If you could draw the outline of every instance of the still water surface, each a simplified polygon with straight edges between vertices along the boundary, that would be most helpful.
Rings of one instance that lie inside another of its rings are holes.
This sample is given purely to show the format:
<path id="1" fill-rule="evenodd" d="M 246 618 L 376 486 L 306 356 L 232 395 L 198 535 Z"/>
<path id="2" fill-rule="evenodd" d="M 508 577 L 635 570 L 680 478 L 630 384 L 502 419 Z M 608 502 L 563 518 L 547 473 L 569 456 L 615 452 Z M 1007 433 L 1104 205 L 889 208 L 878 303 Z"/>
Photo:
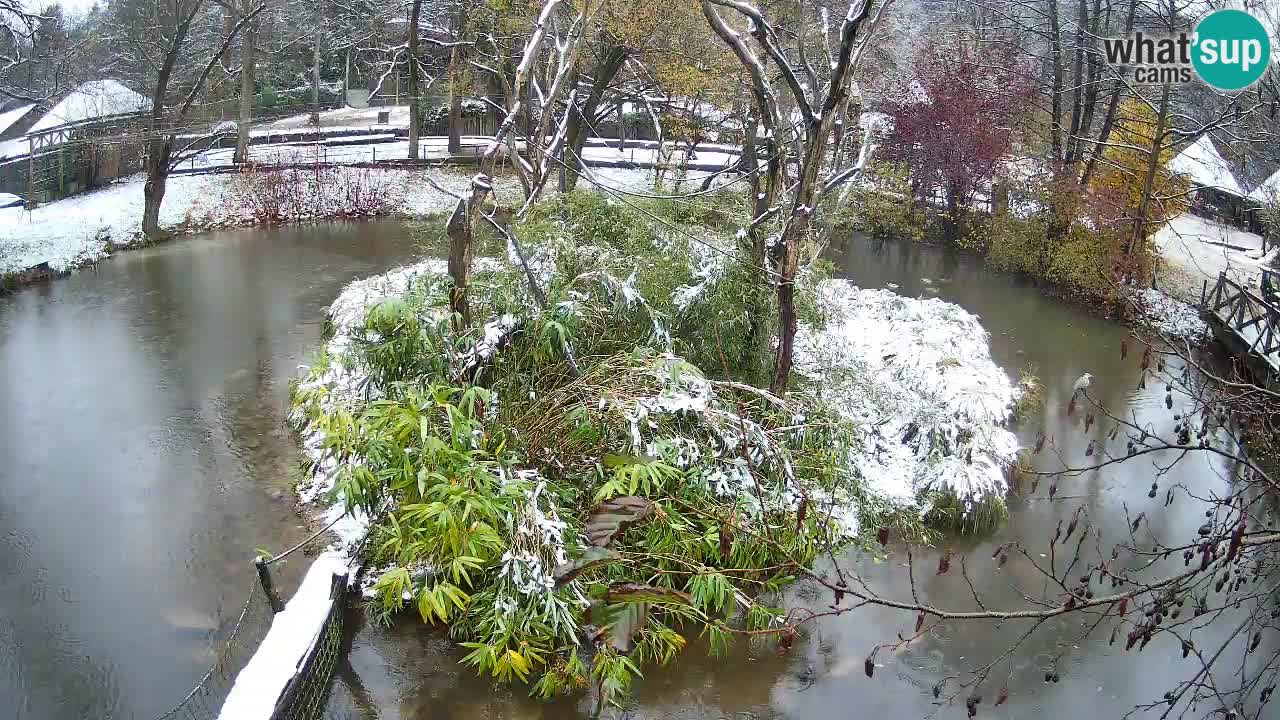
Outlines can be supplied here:
<path id="1" fill-rule="evenodd" d="M 318 343 L 324 308 L 353 277 L 379 272 L 408 258 L 413 248 L 404 225 L 389 222 L 214 233 L 119 255 L 91 269 L 0 298 L 0 717 L 39 720 L 153 717 L 178 701 L 212 663 L 211 649 L 244 599 L 252 574 L 249 562 L 254 548 L 285 549 L 305 536 L 288 487 L 298 464 L 297 446 L 283 424 L 290 379 Z M 282 580 L 288 592 L 302 563 L 292 563 Z"/>
<path id="2" fill-rule="evenodd" d="M 413 256 L 409 231 L 394 221 L 216 233 L 117 256 L 94 269 L 0 299 L 0 706 L 16 718 L 148 718 L 172 705 L 206 669 L 250 582 L 247 564 L 254 548 L 285 548 L 306 535 L 287 490 L 298 461 L 296 443 L 283 427 L 288 380 L 317 345 L 324 308 L 349 279 L 378 272 Z M 694 646 L 672 668 L 648 671 L 625 715 L 632 718 L 916 718 L 938 713 L 929 690 L 938 679 L 991 660 L 1022 627 L 970 624 L 949 629 L 881 658 L 874 681 L 862 676 L 863 659 L 872 647 L 911 630 L 913 616 L 865 609 L 813 625 L 788 656 L 740 644 L 728 658 L 709 659 Z M 973 258 L 933 248 L 854 238 L 839 256 L 842 272 L 861 285 L 956 302 L 982 317 L 996 361 L 1012 375 L 1031 365 L 1048 390 L 1045 411 L 1015 428 L 1027 445 L 1043 427 L 1065 457 L 1081 462 L 1089 438 L 1064 408 L 1075 378 L 1089 370 L 1102 403 L 1166 430 L 1171 424 L 1159 383 L 1139 392 L 1137 358 L 1118 359 L 1125 328 L 1040 294 L 1028 284 L 989 272 Z M 443 636 L 410 619 L 390 628 L 368 626 L 352 611 L 352 649 L 333 686 L 329 718 L 586 718 L 587 702 L 534 703 L 520 690 L 496 689 L 456 662 L 462 654 Z M 983 717 L 1118 717 L 1133 704 L 1158 698 L 1181 665 L 1177 648 L 1155 639 L 1137 663 L 1096 638 L 1080 642 L 1080 620 L 1062 620 L 994 671 L 1002 678 L 988 693 Z M 1059 500 L 1014 499 L 1009 525 L 993 540 L 956 547 L 970 556 L 969 572 L 991 606 L 1018 604 L 1017 588 L 1039 593 L 1043 580 L 1015 561 L 998 574 L 989 562 L 993 545 L 1015 539 L 1042 549 L 1057 522 L 1085 503 L 1093 523 L 1113 538 L 1127 528 L 1128 516 L 1163 500 L 1147 500 L 1151 466 L 1131 463 L 1063 483 Z M 1176 467 L 1162 484 L 1182 483 L 1202 491 L 1224 487 L 1226 469 L 1194 457 Z M 882 564 L 847 558 L 888 593 L 907 597 L 900 550 Z M 926 601 L 964 605 L 968 592 L 957 575 L 939 578 L 927 571 L 917 575 Z M 1200 524 L 1202 509 L 1183 497 L 1150 527 L 1161 538 Z M 821 607 L 831 600 L 798 586 L 789 602 Z M 989 707 L 1005 676 L 1012 695 L 1006 707 Z M 1043 674 L 1060 654 L 1061 684 L 1044 684 Z M 281 580 L 288 592 L 302 566 L 296 562 Z M 1035 459 L 1042 468 L 1057 468 L 1050 452 Z M 1110 428 L 1098 425 L 1090 433 L 1101 444 Z M 948 707 L 940 714 L 958 718 L 964 707 Z"/>

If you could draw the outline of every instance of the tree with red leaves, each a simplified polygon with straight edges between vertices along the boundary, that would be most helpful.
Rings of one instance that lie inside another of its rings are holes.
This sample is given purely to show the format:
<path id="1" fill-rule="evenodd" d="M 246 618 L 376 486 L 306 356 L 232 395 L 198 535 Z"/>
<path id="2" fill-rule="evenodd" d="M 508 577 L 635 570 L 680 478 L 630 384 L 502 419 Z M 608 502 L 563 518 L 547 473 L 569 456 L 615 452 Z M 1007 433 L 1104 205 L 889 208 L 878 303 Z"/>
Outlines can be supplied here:
<path id="1" fill-rule="evenodd" d="M 969 206 L 977 192 L 990 184 L 999 160 L 1010 149 L 1014 121 L 1027 107 L 1033 87 L 1027 75 L 1017 71 L 1018 62 L 1011 52 L 972 47 L 962 43 L 957 47 L 928 40 L 917 52 L 913 71 L 897 95 L 901 99 L 887 108 L 894 122 L 894 133 L 886 151 L 887 159 L 905 164 L 910 171 L 911 186 L 916 199 L 927 204 L 941 202 L 946 206 L 948 234 L 954 239 L 959 217 Z"/>

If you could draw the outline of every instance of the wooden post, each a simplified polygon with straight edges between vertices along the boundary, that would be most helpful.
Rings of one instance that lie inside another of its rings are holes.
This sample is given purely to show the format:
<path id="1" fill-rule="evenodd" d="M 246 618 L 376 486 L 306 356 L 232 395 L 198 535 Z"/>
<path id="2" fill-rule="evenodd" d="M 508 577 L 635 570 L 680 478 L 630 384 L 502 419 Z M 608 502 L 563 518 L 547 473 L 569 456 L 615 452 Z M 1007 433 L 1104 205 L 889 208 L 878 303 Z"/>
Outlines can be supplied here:
<path id="1" fill-rule="evenodd" d="M 33 209 L 36 207 L 34 176 L 34 158 L 35 142 L 34 137 L 29 136 L 28 141 L 29 146 L 28 161 L 28 178 L 27 209 Z"/>
<path id="2" fill-rule="evenodd" d="M 255 564 L 258 574 L 260 582 L 271 606 L 273 613 L 279 613 L 284 609 L 284 605 L 274 587 L 270 572 L 266 562 L 266 558 L 260 556 L 255 559 Z"/>

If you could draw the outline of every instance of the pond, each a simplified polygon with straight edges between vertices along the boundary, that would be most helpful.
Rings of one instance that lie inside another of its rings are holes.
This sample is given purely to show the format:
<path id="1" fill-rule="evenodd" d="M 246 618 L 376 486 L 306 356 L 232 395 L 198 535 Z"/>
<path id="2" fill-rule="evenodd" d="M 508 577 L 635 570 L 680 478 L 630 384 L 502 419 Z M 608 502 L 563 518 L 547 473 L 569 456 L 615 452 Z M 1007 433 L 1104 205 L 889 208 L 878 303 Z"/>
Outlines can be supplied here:
<path id="1" fill-rule="evenodd" d="M 0 705 L 11 718 L 36 719 L 155 717 L 181 699 L 213 662 L 212 649 L 239 610 L 253 579 L 251 560 L 255 547 L 282 550 L 307 536 L 290 488 L 299 462 L 296 443 L 284 425 L 289 380 L 318 344 L 325 307 L 350 279 L 385 270 L 413 254 L 407 230 L 400 222 L 378 222 L 214 233 L 119 255 L 91 269 L 0 298 L 0 637 Z M 283 571 L 296 574 L 305 565 L 291 562 Z"/>
<path id="2" fill-rule="evenodd" d="M 90 270 L 0 298 L 0 655 L 0 700 L 20 718 L 150 718 L 172 706 L 205 671 L 252 583 L 249 562 L 255 548 L 284 549 L 307 535 L 289 492 L 299 460 L 295 441 L 283 426 L 289 381 L 318 343 L 324 308 L 350 279 L 379 272 L 415 255 L 407 227 L 390 221 L 220 232 L 119 255 Z M 877 657 L 882 666 L 872 681 L 863 676 L 863 659 L 873 646 L 912 630 L 913 615 L 866 609 L 810 625 L 789 654 L 741 643 L 726 658 L 708 658 L 695 641 L 672 668 L 648 671 L 626 713 L 630 718 L 848 718 L 851 713 L 910 718 L 937 712 L 930 689 L 938 679 L 991 661 L 1024 626 L 958 625 Z M 1089 434 L 1064 410 L 1073 381 L 1085 370 L 1095 375 L 1093 391 L 1109 407 L 1165 430 L 1172 424 L 1158 383 L 1138 391 L 1138 359 L 1119 360 L 1119 344 L 1127 329 L 1043 295 L 1030 284 L 989 272 L 974 258 L 931 247 L 853 238 L 838 257 L 842 273 L 860 284 L 950 300 L 979 315 L 991 335 L 992 355 L 1013 377 L 1030 366 L 1048 389 L 1045 410 L 1015 428 L 1028 446 L 1043 428 L 1063 457 L 1080 461 L 1091 438 L 1103 443 L 1110 426 L 1095 425 Z M 587 700 L 535 703 L 520 689 L 496 688 L 456 662 L 463 654 L 445 637 L 410 618 L 389 628 L 370 626 L 353 610 L 351 652 L 339 669 L 326 715 L 331 718 L 586 718 Z M 1136 702 L 1157 699 L 1182 661 L 1171 640 L 1155 639 L 1138 662 L 1096 638 L 1080 643 L 1082 617 L 1043 628 L 1030 645 L 996 667 L 983 716 L 1069 718 L 1118 715 Z M 961 545 L 971 577 L 991 607 L 1019 605 L 1018 587 L 1039 593 L 1043 581 L 1017 560 L 998 573 L 989 559 L 994 545 L 1017 539 L 1034 552 L 1045 547 L 1054 526 L 1084 504 L 1094 525 L 1116 538 L 1134 514 L 1163 502 L 1163 487 L 1180 482 L 1200 491 L 1223 486 L 1225 469 L 1191 457 L 1163 478 L 1161 498 L 1148 500 L 1151 464 L 1129 463 L 1063 483 L 1055 502 L 1038 493 L 1012 502 L 1010 523 L 993 539 Z M 917 577 L 924 598 L 940 604 L 964 604 L 969 592 L 957 574 L 935 578 L 936 555 L 924 556 Z M 865 576 L 902 598 L 907 596 L 904 550 L 895 547 L 882 562 L 849 556 Z M 1183 496 L 1150 527 L 1163 538 L 1200 524 L 1202 510 Z M 818 607 L 832 600 L 800 585 L 788 601 Z M 305 563 L 287 563 L 280 582 L 288 593 Z M 988 705 L 1007 677 L 1011 697 L 1001 709 Z M 1035 457 L 1042 469 L 1058 468 L 1052 451 Z M 1043 683 L 1057 656 L 1061 683 Z M 959 718 L 963 706 L 940 710 Z"/>

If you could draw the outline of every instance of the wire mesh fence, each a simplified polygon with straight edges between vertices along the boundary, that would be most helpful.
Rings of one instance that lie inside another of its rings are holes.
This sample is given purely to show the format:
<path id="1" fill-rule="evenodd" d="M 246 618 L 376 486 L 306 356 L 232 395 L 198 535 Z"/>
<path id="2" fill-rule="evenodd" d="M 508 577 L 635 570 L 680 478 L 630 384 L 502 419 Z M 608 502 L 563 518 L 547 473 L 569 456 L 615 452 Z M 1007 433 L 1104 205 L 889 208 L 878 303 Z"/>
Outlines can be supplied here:
<path id="1" fill-rule="evenodd" d="M 220 642 L 216 660 L 195 686 L 171 709 L 158 716 L 155 720 L 217 720 L 237 678 L 258 650 L 271 627 L 275 615 L 268 595 L 255 574 L 235 621 Z M 346 575 L 333 575 L 330 587 L 328 612 L 315 637 L 298 663 L 296 671 L 278 698 L 269 716 L 235 720 L 319 720 L 324 714 L 332 681 L 343 647 Z"/>
<path id="2" fill-rule="evenodd" d="M 245 600 L 235 622 L 221 642 L 215 662 L 190 692 L 170 710 L 159 716 L 156 720 L 210 720 L 218 717 L 223 703 L 241 669 L 247 664 L 270 627 L 273 616 L 271 607 L 255 576 L 249 584 Z"/>
<path id="3" fill-rule="evenodd" d="M 332 681 L 343 647 L 342 638 L 344 622 L 346 575 L 335 575 L 331 586 L 329 612 L 317 638 L 306 658 L 282 695 L 271 720 L 316 720 L 323 715 Z"/>

